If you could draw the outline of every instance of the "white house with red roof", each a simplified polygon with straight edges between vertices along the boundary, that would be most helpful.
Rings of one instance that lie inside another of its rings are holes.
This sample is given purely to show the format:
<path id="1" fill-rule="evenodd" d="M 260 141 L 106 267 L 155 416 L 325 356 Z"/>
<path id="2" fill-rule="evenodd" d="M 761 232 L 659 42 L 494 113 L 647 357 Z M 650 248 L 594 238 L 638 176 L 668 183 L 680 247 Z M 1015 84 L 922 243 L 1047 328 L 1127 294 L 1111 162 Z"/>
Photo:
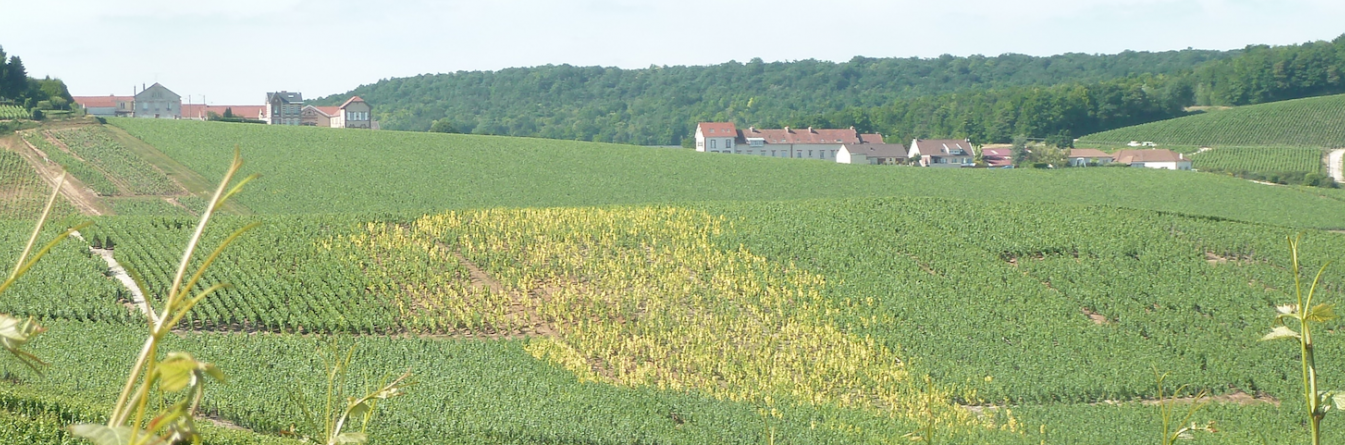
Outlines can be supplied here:
<path id="1" fill-rule="evenodd" d="M 926 140 L 914 139 L 911 145 L 908 158 L 918 160 L 920 166 L 929 167 L 941 167 L 952 168 L 973 167 L 975 152 L 969 140 L 943 139 L 932 139 Z"/>
<path id="2" fill-rule="evenodd" d="M 751 126 L 746 130 L 740 130 L 732 123 L 705 122 L 698 124 L 695 135 L 697 152 L 740 154 L 772 157 L 814 159 L 836 161 L 838 153 L 844 145 L 883 144 L 882 136 L 878 134 L 860 134 L 852 127 L 848 129 L 792 129 L 788 127 L 781 129 L 759 129 Z"/>
<path id="3" fill-rule="evenodd" d="M 79 104 L 87 114 L 95 116 L 120 117 L 130 116 L 133 112 L 134 96 L 122 96 L 108 95 L 106 96 L 76 96 L 72 97 L 75 103 Z"/>
<path id="4" fill-rule="evenodd" d="M 359 96 L 353 96 L 342 104 L 336 108 L 336 114 L 332 116 L 330 126 L 334 128 L 349 128 L 374 129 L 374 123 L 372 119 L 372 107 Z"/>

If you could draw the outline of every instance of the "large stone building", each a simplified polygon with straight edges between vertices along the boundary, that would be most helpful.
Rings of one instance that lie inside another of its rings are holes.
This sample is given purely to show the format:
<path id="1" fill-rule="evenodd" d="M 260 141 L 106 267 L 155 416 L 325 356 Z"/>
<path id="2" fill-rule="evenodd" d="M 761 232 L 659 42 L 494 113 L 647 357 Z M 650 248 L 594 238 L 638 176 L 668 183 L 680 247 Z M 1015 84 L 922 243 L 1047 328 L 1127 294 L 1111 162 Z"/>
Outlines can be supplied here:
<path id="1" fill-rule="evenodd" d="M 73 97 L 75 103 L 79 104 L 87 114 L 95 116 L 176 119 L 182 117 L 182 108 L 181 97 L 158 82 L 130 96 L 77 96 Z"/>
<path id="2" fill-rule="evenodd" d="M 181 96 L 175 93 L 156 82 L 152 85 L 135 94 L 133 117 L 138 118 L 177 119 L 181 117 Z"/>
<path id="3" fill-rule="evenodd" d="M 298 92 L 281 91 L 277 92 L 267 93 L 266 104 L 260 119 L 271 125 L 291 125 L 296 126 L 303 125 L 302 111 L 304 107 L 302 94 Z"/>
<path id="4" fill-rule="evenodd" d="M 731 123 L 699 123 L 695 135 L 697 152 L 726 153 L 776 157 L 814 159 L 836 161 L 838 153 L 844 145 L 875 144 L 884 144 L 882 136 L 878 134 L 860 134 L 852 127 L 848 129 L 792 129 L 788 127 L 781 129 L 760 129 L 752 127 L 746 130 L 739 130 Z"/>

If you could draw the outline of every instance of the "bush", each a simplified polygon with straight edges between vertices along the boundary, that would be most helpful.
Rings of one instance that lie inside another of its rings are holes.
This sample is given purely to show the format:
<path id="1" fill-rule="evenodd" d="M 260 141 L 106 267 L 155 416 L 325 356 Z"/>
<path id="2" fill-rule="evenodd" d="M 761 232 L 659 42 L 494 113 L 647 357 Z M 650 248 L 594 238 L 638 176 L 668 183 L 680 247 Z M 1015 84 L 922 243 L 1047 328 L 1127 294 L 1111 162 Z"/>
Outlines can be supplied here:
<path id="1" fill-rule="evenodd" d="M 35 108 L 31 110 L 31 120 L 43 120 L 45 117 L 44 113 L 39 109 Z"/>

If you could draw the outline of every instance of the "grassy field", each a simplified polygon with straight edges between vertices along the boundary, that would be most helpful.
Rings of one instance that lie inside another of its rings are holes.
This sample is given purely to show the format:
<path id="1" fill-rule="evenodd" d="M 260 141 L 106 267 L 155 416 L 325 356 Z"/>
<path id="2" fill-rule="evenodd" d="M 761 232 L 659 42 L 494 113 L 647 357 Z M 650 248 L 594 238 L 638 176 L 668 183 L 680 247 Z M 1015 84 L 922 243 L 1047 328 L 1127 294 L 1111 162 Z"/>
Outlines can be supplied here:
<path id="1" fill-rule="evenodd" d="M 1269 188 L 1233 178 L 1141 169 L 985 170 L 945 170 L 844 165 L 806 160 L 720 155 L 595 143 L 464 135 L 368 131 L 115 118 L 112 122 L 208 178 L 217 178 L 236 147 L 241 147 L 249 170 L 266 177 L 239 201 L 260 214 L 288 214 L 352 212 L 424 211 L 457 208 L 564 206 L 898 196 L 923 196 L 1023 202 L 1056 201 L 1113 205 L 1309 227 L 1345 227 L 1345 207 L 1290 188 Z"/>
<path id="2" fill-rule="evenodd" d="M 1284 146 L 1326 148 L 1345 147 L 1345 94 L 1301 99 L 1233 108 L 1123 128 L 1084 136 L 1078 141 L 1082 144 L 1124 144 L 1130 141 L 1152 141 L 1164 148 L 1168 145 L 1205 146 Z"/>

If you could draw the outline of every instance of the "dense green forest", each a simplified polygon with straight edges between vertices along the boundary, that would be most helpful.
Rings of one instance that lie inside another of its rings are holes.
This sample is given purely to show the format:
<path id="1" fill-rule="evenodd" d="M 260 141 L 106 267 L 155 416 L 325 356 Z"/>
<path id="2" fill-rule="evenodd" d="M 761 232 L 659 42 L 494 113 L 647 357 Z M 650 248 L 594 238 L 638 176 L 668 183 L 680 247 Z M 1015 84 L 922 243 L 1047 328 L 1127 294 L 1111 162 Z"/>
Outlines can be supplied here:
<path id="1" fill-rule="evenodd" d="M 634 69 L 558 66 L 508 69 L 494 72 L 463 72 L 385 80 L 317 101 L 334 104 L 355 93 L 376 104 L 383 128 L 425 131 L 436 121 L 461 132 L 647 144 L 677 144 L 692 133 L 696 122 L 710 120 L 732 121 L 742 126 L 851 126 L 901 139 L 913 137 L 964 137 L 983 142 L 1007 142 L 1015 135 L 1042 137 L 1084 134 L 1180 116 L 1191 105 L 1240 105 L 1345 92 L 1345 38 L 1276 47 L 1259 45 L 1233 51 L 1128 52 L 1111 55 L 1068 54 L 1046 57 L 1018 55 L 883 59 L 857 57 L 846 63 L 818 61 L 728 63 L 712 66 Z"/>
<path id="2" fill-rule="evenodd" d="M 755 59 L 747 63 L 730 62 L 713 66 L 679 66 L 626 70 L 618 68 L 559 66 L 508 69 L 494 72 L 463 72 L 386 80 L 318 100 L 316 104 L 337 104 L 356 93 L 374 105 L 383 129 L 427 130 L 435 120 L 445 119 L 461 132 L 647 144 L 675 144 L 692 132 L 697 120 L 731 120 L 743 125 L 769 125 L 856 107 L 876 107 L 897 101 L 955 92 L 1019 86 L 1045 86 L 1068 82 L 1098 82 L 1148 73 L 1171 74 L 1186 72 L 1199 64 L 1233 57 L 1240 52 L 1186 50 L 1155 53 L 1129 52 L 1112 55 L 1069 54 L 1046 57 L 1019 55 L 922 58 L 857 58 L 841 63 L 812 60 L 768 63 Z"/>
<path id="3" fill-rule="evenodd" d="M 20 57 L 16 55 L 9 57 L 0 46 L 0 104 L 11 103 L 28 108 L 35 108 L 56 109 L 65 109 L 73 101 L 64 82 L 58 79 L 45 78 L 37 79 L 28 77 L 26 69 Z"/>

